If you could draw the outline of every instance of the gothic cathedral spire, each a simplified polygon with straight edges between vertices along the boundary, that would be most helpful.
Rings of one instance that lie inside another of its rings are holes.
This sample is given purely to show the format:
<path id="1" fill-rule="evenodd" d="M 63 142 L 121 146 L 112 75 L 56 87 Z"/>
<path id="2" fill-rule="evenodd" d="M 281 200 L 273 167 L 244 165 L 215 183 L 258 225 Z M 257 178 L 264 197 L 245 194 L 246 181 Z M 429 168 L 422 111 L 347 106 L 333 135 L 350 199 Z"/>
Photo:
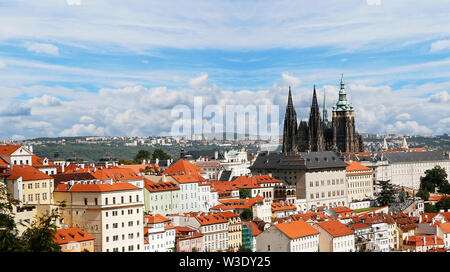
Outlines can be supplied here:
<path id="1" fill-rule="evenodd" d="M 292 100 L 291 88 L 289 85 L 289 91 L 288 100 L 284 121 L 283 143 L 283 147 L 282 151 L 287 152 L 296 151 L 297 149 L 296 137 L 297 133 L 297 118 L 295 108 L 294 108 Z"/>
<path id="2" fill-rule="evenodd" d="M 322 121 L 320 115 L 320 111 L 317 100 L 316 91 L 315 85 L 314 84 L 313 96 L 308 125 L 309 151 L 325 151 L 325 138 L 324 140 Z"/>

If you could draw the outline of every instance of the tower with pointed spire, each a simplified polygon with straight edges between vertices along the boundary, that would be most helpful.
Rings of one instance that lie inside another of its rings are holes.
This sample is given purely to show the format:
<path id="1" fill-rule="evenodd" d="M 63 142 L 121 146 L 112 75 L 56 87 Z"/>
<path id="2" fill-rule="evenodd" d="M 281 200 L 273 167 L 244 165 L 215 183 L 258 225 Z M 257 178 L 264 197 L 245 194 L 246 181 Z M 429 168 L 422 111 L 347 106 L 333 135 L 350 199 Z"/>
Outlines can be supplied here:
<path id="1" fill-rule="evenodd" d="M 297 151 L 297 142 L 296 144 L 297 136 L 297 117 L 295 109 L 292 100 L 291 87 L 289 86 L 288 102 L 287 104 L 286 111 L 284 119 L 283 138 L 283 145 L 282 152 L 288 152 Z"/>
<path id="2" fill-rule="evenodd" d="M 335 150 L 343 152 L 358 152 L 363 151 L 363 146 L 362 137 L 356 132 L 353 107 L 347 100 L 347 95 L 342 74 L 340 85 L 339 98 L 336 104 L 333 108 L 332 121 L 328 122 L 325 93 L 324 92 L 323 110 L 323 119 L 321 118 L 319 106 L 317 100 L 316 89 L 314 84 L 312 102 L 308 122 L 300 120 L 299 126 L 297 128 L 297 116 L 292 101 L 291 87 L 289 90 L 288 102 L 284 119 L 283 146 L 283 152 L 299 151 L 301 152 L 310 151 L 314 152 L 316 151 Z"/>
<path id="3" fill-rule="evenodd" d="M 325 138 L 324 140 L 322 121 L 320 116 L 320 112 L 317 100 L 316 91 L 315 85 L 314 85 L 312 102 L 310 112 L 308 130 L 308 135 L 309 143 L 308 150 L 313 152 L 320 151 L 325 151 Z"/>
<path id="4" fill-rule="evenodd" d="M 336 104 L 333 108 L 332 121 L 333 125 L 333 146 L 338 150 L 342 152 L 356 152 L 363 151 L 362 144 L 362 140 L 360 135 L 356 133 L 355 123 L 354 116 L 354 111 L 353 107 L 347 100 L 347 93 L 345 89 L 344 79 L 342 74 L 341 78 L 339 94 L 339 98 Z"/>

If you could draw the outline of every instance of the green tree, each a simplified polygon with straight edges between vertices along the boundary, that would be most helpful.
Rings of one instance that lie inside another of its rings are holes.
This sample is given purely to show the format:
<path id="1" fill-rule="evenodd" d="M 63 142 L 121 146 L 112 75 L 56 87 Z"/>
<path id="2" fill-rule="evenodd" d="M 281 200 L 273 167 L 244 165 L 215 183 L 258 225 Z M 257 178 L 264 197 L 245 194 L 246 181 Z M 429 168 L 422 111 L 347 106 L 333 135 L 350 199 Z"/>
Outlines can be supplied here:
<path id="1" fill-rule="evenodd" d="M 435 205 L 429 204 L 426 203 L 424 206 L 424 212 L 431 213 L 435 213 L 439 211 L 437 210 Z"/>
<path id="2" fill-rule="evenodd" d="M 240 216 L 244 221 L 248 221 L 252 220 L 253 216 L 252 210 L 248 209 L 244 209 L 240 215 Z"/>
<path id="3" fill-rule="evenodd" d="M 239 191 L 239 197 L 242 199 L 246 199 L 250 197 L 250 189 L 246 188 L 240 188 Z"/>
<path id="4" fill-rule="evenodd" d="M 140 150 L 136 155 L 134 159 L 135 162 L 138 163 L 142 163 L 143 160 L 150 160 L 151 158 L 151 153 L 149 151 L 145 150 Z"/>
<path id="5" fill-rule="evenodd" d="M 6 187 L 0 184 L 0 252 L 16 252 L 24 250 L 24 244 L 18 235 L 18 233 L 14 219 L 11 212 L 12 212 L 13 206 L 19 204 L 19 201 L 11 197 L 11 195 L 7 192 Z"/>
<path id="6" fill-rule="evenodd" d="M 450 197 L 443 197 L 440 201 L 435 204 L 436 209 L 437 211 L 444 210 L 449 210 L 450 208 Z"/>
<path id="7" fill-rule="evenodd" d="M 56 233 L 57 227 L 55 223 L 60 218 L 56 210 L 52 210 L 50 214 L 39 217 L 37 221 L 34 221 L 28 229 L 23 233 L 22 238 L 26 246 L 26 251 L 33 252 L 61 252 L 61 247 L 53 240 Z"/>
<path id="8" fill-rule="evenodd" d="M 172 158 L 169 154 L 165 153 L 162 149 L 155 149 L 153 153 L 152 158 L 154 160 L 158 159 L 161 160 L 168 160 Z"/>
<path id="9" fill-rule="evenodd" d="M 377 185 L 381 187 L 381 191 L 379 196 L 376 199 L 379 204 L 379 205 L 384 206 L 388 205 L 390 203 L 394 202 L 395 191 L 391 183 L 390 184 L 390 180 L 385 181 L 379 180 L 381 181 L 377 181 Z"/>
<path id="10" fill-rule="evenodd" d="M 449 183 L 447 179 L 447 174 L 445 170 L 441 167 L 438 165 L 433 168 L 425 171 L 425 176 L 421 178 L 420 185 L 420 189 L 424 189 L 431 193 L 437 192 L 441 193 L 448 194 L 450 193 L 450 187 Z"/>
<path id="11" fill-rule="evenodd" d="M 428 201 L 430 194 L 426 189 L 420 188 L 416 195 L 418 197 L 419 197 L 425 201 Z"/>

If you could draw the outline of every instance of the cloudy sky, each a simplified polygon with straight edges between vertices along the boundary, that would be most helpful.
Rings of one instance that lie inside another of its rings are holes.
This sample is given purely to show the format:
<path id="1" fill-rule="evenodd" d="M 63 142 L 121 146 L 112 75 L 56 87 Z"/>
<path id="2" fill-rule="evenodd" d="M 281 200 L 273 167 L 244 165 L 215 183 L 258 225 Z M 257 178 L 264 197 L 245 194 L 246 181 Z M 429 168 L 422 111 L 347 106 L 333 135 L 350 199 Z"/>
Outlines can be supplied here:
<path id="1" fill-rule="evenodd" d="M 306 120 L 311 102 L 312 88 L 315 83 L 321 102 L 325 90 L 329 114 L 337 98 L 340 75 L 344 75 L 349 98 L 354 106 L 358 131 L 370 133 L 399 133 L 437 135 L 450 132 L 450 7 L 447 0 L 420 1 L 394 0 L 292 1 L 276 0 L 173 0 L 165 1 L 139 0 L 127 1 L 105 0 L 2 0 L 0 6 L 0 139 L 20 139 L 47 136 L 111 135 L 130 136 L 168 135 L 174 120 L 171 111 L 177 105 L 192 105 L 195 96 L 202 96 L 207 104 L 228 105 L 237 104 L 280 105 L 282 120 L 290 84 L 298 117 Z"/>

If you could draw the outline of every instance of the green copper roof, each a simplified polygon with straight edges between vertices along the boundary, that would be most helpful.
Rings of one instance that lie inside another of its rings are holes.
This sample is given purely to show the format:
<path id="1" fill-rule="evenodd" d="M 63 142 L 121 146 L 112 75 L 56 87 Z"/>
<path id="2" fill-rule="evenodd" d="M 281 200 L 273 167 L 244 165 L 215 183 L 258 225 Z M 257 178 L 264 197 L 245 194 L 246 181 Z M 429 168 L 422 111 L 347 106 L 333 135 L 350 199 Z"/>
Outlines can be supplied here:
<path id="1" fill-rule="evenodd" d="M 347 96 L 346 92 L 343 77 L 343 73 L 342 75 L 340 84 L 339 99 L 336 104 L 333 108 L 333 111 L 353 111 L 353 106 L 347 101 L 346 94 Z"/>

